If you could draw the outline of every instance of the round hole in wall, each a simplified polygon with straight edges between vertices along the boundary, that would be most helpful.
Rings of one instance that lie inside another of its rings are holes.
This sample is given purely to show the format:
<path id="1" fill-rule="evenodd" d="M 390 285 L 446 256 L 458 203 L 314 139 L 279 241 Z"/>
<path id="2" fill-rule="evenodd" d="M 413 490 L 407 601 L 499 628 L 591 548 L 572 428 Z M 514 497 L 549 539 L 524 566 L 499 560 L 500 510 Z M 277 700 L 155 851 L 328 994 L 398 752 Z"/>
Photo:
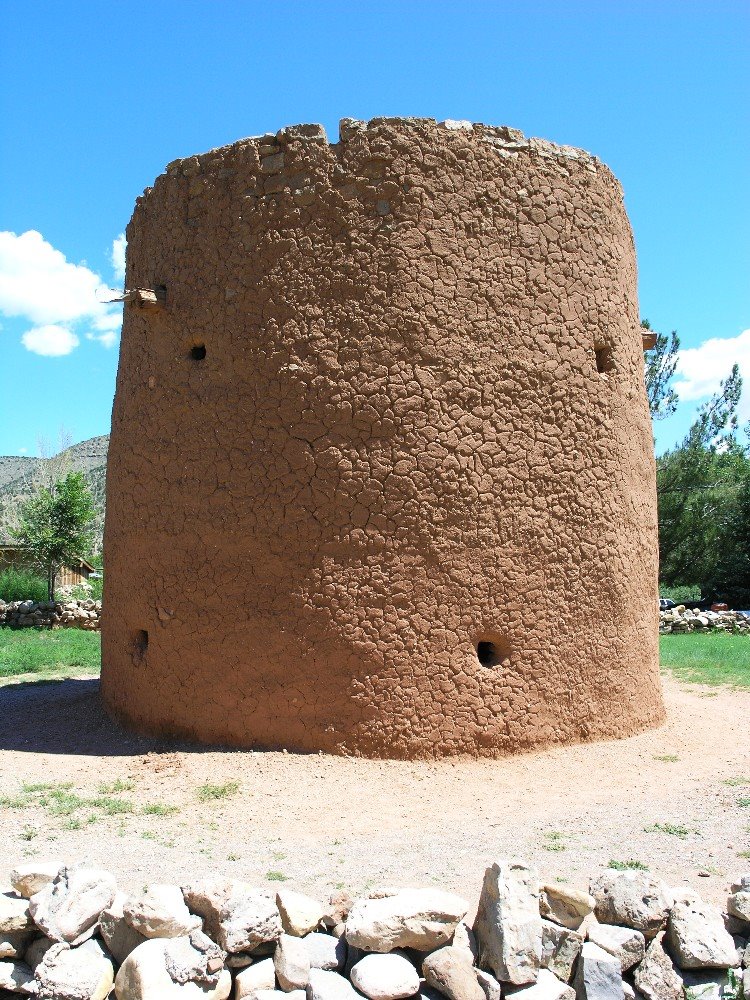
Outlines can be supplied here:
<path id="1" fill-rule="evenodd" d="M 149 636 L 147 631 L 143 629 L 139 629 L 134 632 L 132 639 L 132 655 L 134 663 L 138 665 L 142 662 L 145 657 L 148 647 Z"/>
<path id="2" fill-rule="evenodd" d="M 193 360 L 198 361 L 204 360 L 206 356 L 206 348 L 204 344 L 196 344 L 191 348 L 190 352 L 190 356 Z"/>
<path id="3" fill-rule="evenodd" d="M 500 663 L 502 659 L 495 644 L 489 641 L 480 641 L 477 645 L 477 656 L 481 665 L 485 667 L 491 667 L 496 666 Z"/>
<path id="4" fill-rule="evenodd" d="M 607 375 L 613 373 L 615 369 L 613 350 L 610 345 L 597 345 L 595 348 L 596 370 L 601 375 Z"/>
<path id="5" fill-rule="evenodd" d="M 510 655 L 510 647 L 507 641 L 503 638 L 499 636 L 491 636 L 480 639 L 476 644 L 476 654 L 481 666 L 487 668 L 491 668 L 499 666 L 507 666 Z"/>

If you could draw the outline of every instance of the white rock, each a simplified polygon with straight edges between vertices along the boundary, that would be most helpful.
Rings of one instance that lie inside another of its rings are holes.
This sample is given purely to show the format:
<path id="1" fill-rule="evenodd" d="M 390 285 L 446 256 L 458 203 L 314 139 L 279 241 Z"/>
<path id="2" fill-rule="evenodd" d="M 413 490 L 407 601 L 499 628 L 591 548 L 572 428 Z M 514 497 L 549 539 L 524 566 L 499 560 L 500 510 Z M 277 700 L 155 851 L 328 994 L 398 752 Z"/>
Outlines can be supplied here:
<path id="1" fill-rule="evenodd" d="M 287 934 L 282 934 L 278 941 L 273 959 L 276 977 L 282 990 L 287 992 L 295 990 L 305 989 L 309 981 L 310 971 L 310 957 L 304 943 L 299 937 Z"/>
<path id="2" fill-rule="evenodd" d="M 642 961 L 645 955 L 645 937 L 641 932 L 632 928 L 621 927 L 614 925 L 594 923 L 588 928 L 588 939 L 619 960 L 623 974 Z"/>
<path id="3" fill-rule="evenodd" d="M 542 943 L 541 966 L 549 970 L 558 978 L 565 982 L 569 982 L 573 972 L 573 968 L 584 943 L 584 938 L 580 933 L 543 919 L 542 924 Z"/>
<path id="4" fill-rule="evenodd" d="M 590 886 L 590 891 L 596 902 L 595 915 L 601 923 L 622 925 L 640 930 L 648 940 L 665 927 L 674 898 L 672 892 L 663 882 L 644 872 L 636 871 L 608 871 L 600 875 Z"/>
<path id="5" fill-rule="evenodd" d="M 684 969 L 719 968 L 729 968 L 737 964 L 737 954 L 733 939 L 725 929 L 721 912 L 716 908 L 698 899 L 693 902 L 677 902 L 670 913 L 665 940 L 671 954 L 679 966 Z"/>
<path id="6" fill-rule="evenodd" d="M 251 950 L 261 943 L 277 940 L 283 930 L 280 916 L 274 897 L 243 882 L 235 880 L 204 879 L 183 888 L 183 895 L 189 909 L 204 918 L 206 931 L 212 939 L 228 952 L 239 952 Z"/>
<path id="7" fill-rule="evenodd" d="M 160 884 L 150 884 L 145 886 L 141 892 L 128 898 L 123 907 L 123 915 L 130 927 L 146 938 L 171 938 L 189 935 L 191 931 L 201 927 L 201 919 L 190 912 L 184 901 L 182 891 L 176 886 Z"/>
<path id="8" fill-rule="evenodd" d="M 540 911 L 542 917 L 573 930 L 577 930 L 586 916 L 594 911 L 595 899 L 585 891 L 550 883 L 544 883 L 541 888 L 539 901 Z"/>
<path id="9" fill-rule="evenodd" d="M 677 974 L 669 957 L 664 950 L 662 943 L 664 934 L 660 933 L 648 945 L 644 960 L 634 969 L 634 980 L 636 989 L 648 1000 L 683 1000 L 683 986 L 681 978 Z"/>
<path id="10" fill-rule="evenodd" d="M 314 932 L 301 939 L 309 957 L 310 967 L 330 971 L 339 971 L 344 969 L 347 956 L 347 940 L 323 933 Z"/>
<path id="11" fill-rule="evenodd" d="M 36 968 L 35 977 L 38 983 L 38 1000 L 102 1000 L 109 996 L 114 980 L 114 971 L 112 962 L 84 947 L 71 949 L 68 944 L 61 943 L 52 945 Z"/>
<path id="12" fill-rule="evenodd" d="M 523 987 L 512 993 L 512 997 L 522 1000 L 576 1000 L 576 993 L 572 987 L 558 979 L 550 970 L 544 968 L 539 970 L 537 982 L 529 986 Z"/>
<path id="13" fill-rule="evenodd" d="M 320 902 L 306 895 L 290 890 L 280 890 L 276 896 L 276 902 L 281 918 L 284 931 L 290 935 L 301 937 L 316 930 L 325 915 L 325 909 Z"/>
<path id="14" fill-rule="evenodd" d="M 419 975 L 410 961 L 400 953 L 395 952 L 387 954 L 377 954 L 367 955 L 352 967 L 350 975 L 352 983 L 358 990 L 371 1000 L 396 1000 L 411 996 L 419 990 Z"/>
<path id="15" fill-rule="evenodd" d="M 99 927 L 102 937 L 118 965 L 122 964 L 131 952 L 146 940 L 144 936 L 133 929 L 124 917 L 123 908 L 127 898 L 125 894 L 118 891 L 111 905 L 101 913 Z"/>
<path id="16" fill-rule="evenodd" d="M 450 942 L 450 946 L 466 949 L 471 955 L 474 962 L 478 957 L 478 948 L 475 935 L 472 929 L 463 919 L 457 926 L 453 936 Z"/>
<path id="17" fill-rule="evenodd" d="M 203 977 L 203 981 L 182 981 L 175 979 L 171 967 L 190 957 L 175 950 L 181 948 L 187 950 L 191 948 L 189 939 L 155 939 L 147 940 L 133 951 L 121 966 L 115 981 L 116 1000 L 227 1000 L 232 988 L 231 975 L 228 969 L 221 969 L 209 977 Z"/>
<path id="18" fill-rule="evenodd" d="M 424 959 L 422 968 L 425 981 L 450 1000 L 485 1000 L 485 992 L 477 977 L 471 954 L 465 949 L 449 946 L 434 951 Z"/>
<path id="19" fill-rule="evenodd" d="M 727 906 L 728 913 L 733 916 L 750 924 L 750 889 L 744 889 L 733 893 L 728 897 Z"/>
<path id="20" fill-rule="evenodd" d="M 49 949 L 54 946 L 54 942 L 44 936 L 40 936 L 32 941 L 27 949 L 23 960 L 34 970 L 42 960 Z"/>
<path id="21" fill-rule="evenodd" d="M 27 899 L 8 893 L 0 893 L 0 934 L 23 932 L 34 930 L 34 923 L 29 911 L 29 905 Z"/>
<path id="22" fill-rule="evenodd" d="M 0 931 L 0 959 L 17 958 L 22 958 L 27 947 L 33 938 L 35 932 L 32 928 L 25 931 Z"/>
<path id="23" fill-rule="evenodd" d="M 447 943 L 454 933 L 457 925 L 468 910 L 468 903 L 455 895 L 432 889 L 406 889 L 382 898 L 358 900 L 353 904 L 346 922 L 346 938 L 349 943 L 370 952 L 383 953 L 399 948 L 411 947 L 421 951 L 430 951 Z"/>
<path id="24" fill-rule="evenodd" d="M 29 912 L 37 925 L 51 940 L 76 944 L 92 934 L 98 922 L 101 912 L 113 902 L 117 889 L 114 877 L 106 871 L 81 867 L 61 868 L 57 877 L 32 897 L 29 902 Z"/>
<path id="25" fill-rule="evenodd" d="M 625 1000 L 619 959 L 592 942 L 588 941 L 584 943 L 577 965 L 574 982 L 576 997 L 580 1000 Z"/>
<path id="26" fill-rule="evenodd" d="M 28 900 L 46 885 L 54 880 L 63 866 L 58 862 L 31 862 L 18 866 L 11 872 L 10 880 L 15 891 Z"/>
<path id="27" fill-rule="evenodd" d="M 306 1000 L 358 1000 L 359 995 L 346 978 L 335 972 L 316 969 L 311 969 L 309 983 L 306 990 Z"/>
<path id="28" fill-rule="evenodd" d="M 0 989 L 27 996 L 34 995 L 36 988 L 32 971 L 26 963 L 0 960 Z"/>
<path id="29" fill-rule="evenodd" d="M 274 958 L 266 958 L 261 961 L 242 969 L 236 974 L 233 994 L 234 1000 L 243 1000 L 247 998 L 265 997 L 270 1000 L 269 994 L 279 992 L 275 988 L 276 984 L 274 964 Z"/>
<path id="30" fill-rule="evenodd" d="M 728 1000 L 735 997 L 735 992 L 729 988 L 728 970 L 715 970 L 687 970 L 680 974 L 686 996 L 693 1000 Z"/>
<path id="31" fill-rule="evenodd" d="M 501 1000 L 502 996 L 502 986 L 494 976 L 484 970 L 474 968 L 477 980 L 485 996 L 485 1000 Z"/>
<path id="32" fill-rule="evenodd" d="M 480 954 L 480 964 L 491 969 L 501 982 L 523 985 L 536 981 L 541 960 L 542 938 L 542 925 L 539 909 L 539 880 L 536 872 L 524 863 L 501 860 L 486 870 L 476 918 L 473 926 Z"/>

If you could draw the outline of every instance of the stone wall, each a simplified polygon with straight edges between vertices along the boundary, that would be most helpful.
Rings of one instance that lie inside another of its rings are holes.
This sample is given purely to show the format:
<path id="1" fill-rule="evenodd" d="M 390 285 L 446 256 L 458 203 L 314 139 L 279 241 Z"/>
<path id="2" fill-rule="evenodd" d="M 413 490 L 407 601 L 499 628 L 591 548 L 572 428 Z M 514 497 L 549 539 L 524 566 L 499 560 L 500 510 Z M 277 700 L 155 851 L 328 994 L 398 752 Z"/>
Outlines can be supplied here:
<path id="1" fill-rule="evenodd" d="M 46 1000 L 104 1000 L 113 988 L 116 1000 L 176 1000 L 189 997 L 218 1000 L 348 1000 L 496 1000 L 512 996 L 521 1000 L 718 1000 L 750 996 L 750 873 L 731 885 L 724 914 L 683 884 L 674 889 L 646 871 L 605 870 L 584 889 L 540 880 L 538 873 L 521 860 L 499 859 L 487 869 L 477 903 L 435 887 L 380 890 L 353 900 L 341 892 L 325 903 L 287 888 L 272 893 L 238 880 L 204 876 L 179 886 L 148 883 L 129 895 L 119 891 L 113 874 L 84 866 L 67 867 L 35 860 L 20 865 L 11 875 L 13 890 L 0 895 L 0 988 Z"/>
<path id="2" fill-rule="evenodd" d="M 34 602 L 30 600 L 6 603 L 0 600 L 0 626 L 6 626 L 15 628 L 26 627 L 55 628 L 60 627 L 76 628 L 95 631 L 101 628 L 101 619 L 102 603 L 91 599 L 81 600 L 70 599 L 62 601 Z"/>
<path id="3" fill-rule="evenodd" d="M 674 608 L 659 612 L 659 630 L 661 634 L 682 633 L 701 631 L 722 631 L 746 634 L 750 635 L 750 615 L 731 610 L 716 612 L 708 610 L 705 611 L 686 609 L 682 604 Z"/>
<path id="4" fill-rule="evenodd" d="M 108 466 L 102 691 L 108 707 L 138 729 L 227 744 L 399 757 L 505 753 L 556 743 L 625 736 L 663 717 L 658 668 L 656 497 L 652 434 L 645 392 L 633 241 L 617 180 L 594 156 L 497 127 L 420 119 L 374 119 L 368 123 L 343 120 L 336 145 L 315 125 L 301 125 L 174 162 L 138 200 L 128 233 L 127 287 L 133 291 L 126 302 Z M 580 608 L 593 603 L 597 613 L 581 627 Z"/>

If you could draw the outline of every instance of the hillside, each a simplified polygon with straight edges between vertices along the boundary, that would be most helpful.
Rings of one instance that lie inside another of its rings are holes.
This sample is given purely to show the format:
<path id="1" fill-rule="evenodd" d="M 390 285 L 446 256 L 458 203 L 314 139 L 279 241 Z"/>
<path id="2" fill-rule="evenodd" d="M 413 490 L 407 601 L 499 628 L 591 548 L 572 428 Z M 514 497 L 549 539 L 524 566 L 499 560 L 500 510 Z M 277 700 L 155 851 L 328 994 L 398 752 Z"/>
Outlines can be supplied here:
<path id="1" fill-rule="evenodd" d="M 49 459 L 14 456 L 0 456 L 0 540 L 7 534 L 6 530 L 12 519 L 14 509 L 19 501 L 29 494 L 44 477 L 45 469 L 52 468 L 55 474 L 63 475 L 69 472 L 83 472 L 92 493 L 97 512 L 94 524 L 94 552 L 101 552 L 105 507 L 105 487 L 107 455 L 109 436 L 103 435 L 86 440 L 70 447 Z"/>

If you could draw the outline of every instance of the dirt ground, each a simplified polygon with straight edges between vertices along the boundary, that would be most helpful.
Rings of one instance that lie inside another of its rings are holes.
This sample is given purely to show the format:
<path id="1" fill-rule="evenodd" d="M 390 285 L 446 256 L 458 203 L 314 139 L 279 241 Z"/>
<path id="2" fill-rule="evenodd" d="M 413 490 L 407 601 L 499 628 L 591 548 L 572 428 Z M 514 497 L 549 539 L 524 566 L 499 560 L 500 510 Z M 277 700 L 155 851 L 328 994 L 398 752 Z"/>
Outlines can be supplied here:
<path id="1" fill-rule="evenodd" d="M 750 693 L 685 685 L 664 677 L 668 719 L 661 728 L 620 741 L 562 748 L 495 761 L 391 762 L 280 753 L 226 751 L 163 743 L 127 734 L 107 718 L 99 702 L 97 679 L 5 686 L 0 693 L 0 881 L 24 858 L 83 860 L 112 869 L 126 890 L 151 880 L 179 882 L 204 874 L 225 874 L 272 888 L 280 883 L 321 896 L 343 887 L 353 893 L 383 885 L 438 885 L 458 891 L 475 905 L 484 868 L 499 855 L 529 858 L 545 876 L 583 885 L 610 861 L 640 860 L 671 883 L 689 882 L 711 901 L 722 904 L 731 878 L 750 868 L 750 807 Z M 86 803 L 60 815 L 48 792 L 24 790 L 23 784 L 59 785 L 72 782 L 71 792 L 95 800 L 101 785 L 120 787 L 102 803 Z M 199 790 L 206 784 L 229 786 L 207 802 Z"/>

